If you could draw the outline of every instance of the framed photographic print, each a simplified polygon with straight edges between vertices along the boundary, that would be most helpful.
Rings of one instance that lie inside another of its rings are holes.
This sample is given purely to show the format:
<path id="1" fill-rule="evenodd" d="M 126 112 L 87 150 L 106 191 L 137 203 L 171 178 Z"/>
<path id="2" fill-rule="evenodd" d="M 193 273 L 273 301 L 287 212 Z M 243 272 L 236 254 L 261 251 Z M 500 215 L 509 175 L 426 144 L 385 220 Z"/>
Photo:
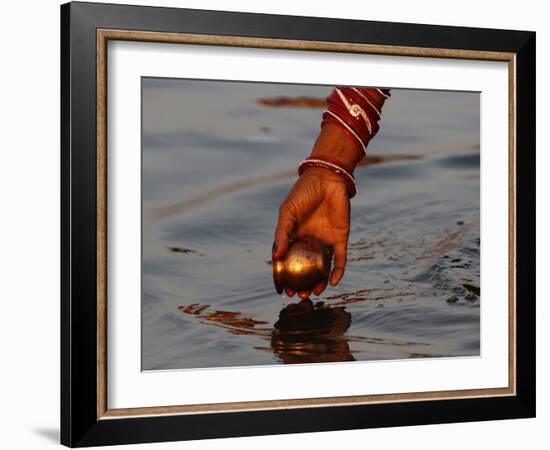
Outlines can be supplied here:
<path id="1" fill-rule="evenodd" d="M 535 417 L 535 36 L 534 32 L 71 2 L 61 6 L 61 199 L 62 203 L 61 392 L 61 442 L 70 447 Z"/>

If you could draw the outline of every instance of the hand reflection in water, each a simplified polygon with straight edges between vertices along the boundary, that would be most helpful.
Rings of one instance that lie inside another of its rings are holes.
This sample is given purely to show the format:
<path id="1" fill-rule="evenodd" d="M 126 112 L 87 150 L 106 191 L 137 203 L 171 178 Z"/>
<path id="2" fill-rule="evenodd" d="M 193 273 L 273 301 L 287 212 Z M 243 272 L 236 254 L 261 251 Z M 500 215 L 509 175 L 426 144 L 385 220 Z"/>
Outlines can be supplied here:
<path id="1" fill-rule="evenodd" d="M 279 317 L 273 328 L 267 326 L 267 322 L 254 319 L 238 312 L 214 310 L 207 305 L 196 304 L 178 307 L 180 312 L 196 316 L 206 323 L 223 327 L 230 333 L 237 334 L 265 336 L 270 339 L 271 347 L 261 349 L 271 351 L 285 364 L 325 362 L 354 361 L 348 342 L 344 334 L 351 325 L 351 314 L 342 306 L 332 307 L 326 306 L 321 302 L 314 303 L 308 299 L 296 304 L 290 304 L 281 310 Z"/>

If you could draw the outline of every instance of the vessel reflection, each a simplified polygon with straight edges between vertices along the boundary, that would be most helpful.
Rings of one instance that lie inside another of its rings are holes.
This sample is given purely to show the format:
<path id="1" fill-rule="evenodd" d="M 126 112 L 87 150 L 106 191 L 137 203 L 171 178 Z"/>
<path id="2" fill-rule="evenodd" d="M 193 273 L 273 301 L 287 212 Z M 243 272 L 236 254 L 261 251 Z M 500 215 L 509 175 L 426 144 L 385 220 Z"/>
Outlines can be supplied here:
<path id="1" fill-rule="evenodd" d="M 208 305 L 195 304 L 186 306 L 181 306 L 177 309 L 183 313 L 197 316 L 202 322 L 225 328 L 230 334 L 264 336 L 270 341 L 270 347 L 254 347 L 258 350 L 271 351 L 276 355 L 280 362 L 287 364 L 327 362 L 354 361 L 345 333 L 349 328 L 351 323 L 351 315 L 343 306 L 329 307 L 318 301 L 315 305 L 309 298 L 298 303 L 293 303 L 288 305 L 280 311 L 279 318 L 273 327 L 269 327 L 267 322 L 255 319 L 239 312 L 215 310 Z"/>
<path id="2" fill-rule="evenodd" d="M 275 329 L 272 333 L 271 342 L 272 351 L 278 356 L 281 361 L 288 364 L 299 363 L 328 362 L 351 361 L 355 360 L 350 351 L 348 341 L 344 336 L 351 323 L 351 314 L 342 307 L 327 307 L 321 301 L 315 304 L 308 299 L 295 304 L 288 305 L 280 312 L 279 319 L 274 325 Z"/>

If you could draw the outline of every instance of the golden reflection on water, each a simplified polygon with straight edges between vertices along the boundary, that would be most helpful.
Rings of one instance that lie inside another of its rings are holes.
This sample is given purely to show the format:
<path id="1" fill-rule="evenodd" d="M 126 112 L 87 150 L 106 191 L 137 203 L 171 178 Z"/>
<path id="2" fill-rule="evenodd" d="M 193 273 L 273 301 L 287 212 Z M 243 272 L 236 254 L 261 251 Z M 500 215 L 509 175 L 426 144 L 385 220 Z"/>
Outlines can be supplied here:
<path id="1" fill-rule="evenodd" d="M 209 305 L 191 305 L 178 307 L 180 312 L 197 316 L 200 320 L 210 324 L 223 327 L 228 333 L 243 335 L 262 335 L 269 339 L 270 347 L 255 347 L 256 350 L 273 352 L 281 362 L 289 364 L 300 363 L 354 361 L 345 332 L 349 329 L 351 322 L 351 315 L 343 306 L 332 307 L 326 306 L 321 302 L 314 303 L 308 299 L 297 303 L 291 303 L 280 311 L 278 320 L 273 327 L 269 327 L 267 322 L 254 319 L 239 312 L 214 310 L 210 309 Z"/>
<path id="2" fill-rule="evenodd" d="M 280 360 L 287 364 L 302 363 L 354 361 L 348 341 L 344 334 L 349 329 L 351 322 L 351 314 L 342 307 L 326 307 L 321 301 L 315 304 L 308 299 L 296 304 L 290 304 L 280 312 L 279 319 L 274 326 L 276 331 L 272 333 L 271 344 L 271 349 Z"/>

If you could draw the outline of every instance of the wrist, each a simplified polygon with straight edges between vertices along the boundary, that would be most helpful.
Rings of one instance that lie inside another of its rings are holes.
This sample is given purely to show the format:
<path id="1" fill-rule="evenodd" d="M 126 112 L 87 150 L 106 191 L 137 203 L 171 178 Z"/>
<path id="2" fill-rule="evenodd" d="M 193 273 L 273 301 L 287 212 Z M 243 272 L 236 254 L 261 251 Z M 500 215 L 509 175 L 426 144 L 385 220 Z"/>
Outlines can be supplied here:
<path id="1" fill-rule="evenodd" d="M 344 185 L 350 199 L 357 194 L 357 185 L 354 176 L 347 169 L 343 168 L 341 164 L 327 161 L 327 158 L 319 158 L 309 157 L 301 162 L 298 167 L 298 175 L 301 176 L 307 172 L 311 175 L 327 180 L 333 181 L 337 180 Z M 318 169 L 322 170 L 319 173 Z"/>
<path id="2" fill-rule="evenodd" d="M 345 132 L 342 128 L 330 123 L 325 123 L 323 126 L 312 151 L 310 157 L 314 158 L 321 157 L 326 157 L 334 161 L 351 173 L 352 173 L 362 157 L 363 152 L 358 143 Z"/>
<path id="3" fill-rule="evenodd" d="M 344 178 L 340 175 L 336 174 L 333 170 L 323 167 L 307 167 L 303 172 L 300 178 L 310 179 L 314 183 L 320 183 L 320 186 L 325 186 L 329 185 L 336 186 L 340 186 L 341 191 L 343 195 L 349 198 L 349 189 Z"/>

